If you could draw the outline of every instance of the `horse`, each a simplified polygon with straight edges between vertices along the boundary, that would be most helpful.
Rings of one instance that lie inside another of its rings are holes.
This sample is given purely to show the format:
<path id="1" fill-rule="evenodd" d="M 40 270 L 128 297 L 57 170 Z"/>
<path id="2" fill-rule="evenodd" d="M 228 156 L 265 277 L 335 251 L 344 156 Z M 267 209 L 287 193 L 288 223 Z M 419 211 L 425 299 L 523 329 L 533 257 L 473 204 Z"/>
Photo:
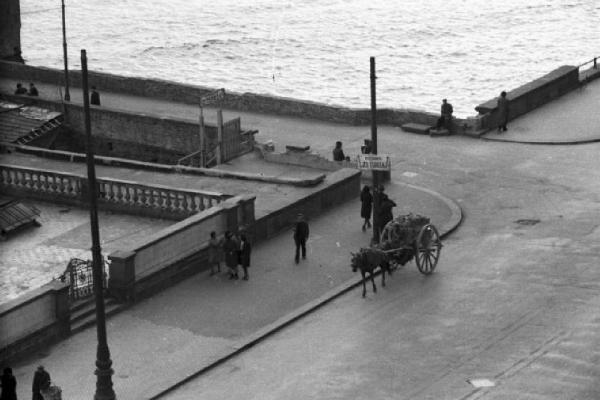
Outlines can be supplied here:
<path id="1" fill-rule="evenodd" d="M 366 274 L 369 272 L 373 287 L 373 292 L 376 292 L 377 290 L 374 280 L 374 271 L 378 266 L 382 272 L 382 286 L 385 287 L 385 275 L 386 271 L 391 275 L 392 271 L 390 265 L 388 255 L 382 250 L 375 248 L 361 248 L 358 253 L 352 253 L 351 264 L 353 272 L 355 272 L 360 269 L 362 276 L 363 290 L 362 297 L 366 297 Z"/>

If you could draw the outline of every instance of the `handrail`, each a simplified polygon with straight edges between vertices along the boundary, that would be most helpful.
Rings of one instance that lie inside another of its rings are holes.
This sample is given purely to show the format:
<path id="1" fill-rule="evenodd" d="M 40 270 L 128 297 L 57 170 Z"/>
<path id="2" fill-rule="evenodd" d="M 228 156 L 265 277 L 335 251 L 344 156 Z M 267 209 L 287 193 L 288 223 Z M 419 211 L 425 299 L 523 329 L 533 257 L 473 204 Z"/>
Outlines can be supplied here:
<path id="1" fill-rule="evenodd" d="M 588 64 L 593 63 L 593 69 L 597 69 L 598 67 L 598 63 L 597 61 L 598 57 L 594 57 L 594 58 L 581 64 L 577 66 L 580 69 L 584 66 Z"/>

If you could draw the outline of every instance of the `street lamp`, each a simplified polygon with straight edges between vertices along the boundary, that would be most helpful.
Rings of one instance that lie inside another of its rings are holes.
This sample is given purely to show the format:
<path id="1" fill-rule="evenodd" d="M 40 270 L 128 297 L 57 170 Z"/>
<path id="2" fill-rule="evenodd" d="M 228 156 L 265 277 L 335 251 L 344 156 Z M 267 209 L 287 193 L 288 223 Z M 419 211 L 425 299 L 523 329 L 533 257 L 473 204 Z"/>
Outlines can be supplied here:
<path id="1" fill-rule="evenodd" d="M 86 50 L 81 49 L 81 58 L 82 78 L 86 139 L 86 155 L 88 179 L 88 187 L 90 206 L 90 219 L 92 242 L 92 258 L 94 291 L 96 307 L 97 335 L 98 342 L 97 349 L 96 369 L 95 373 L 97 377 L 95 400 L 115 400 L 116 396 L 113 389 L 112 376 L 113 372 L 111 365 L 110 353 L 107 342 L 105 311 L 103 290 L 104 272 L 100 245 L 97 204 L 97 185 L 95 172 L 93 148 L 91 133 L 90 108 L 88 91 L 88 75 Z"/>
<path id="2" fill-rule="evenodd" d="M 61 0 L 62 8 L 62 24 L 63 46 L 64 69 L 65 79 L 65 91 L 64 100 L 70 101 L 69 83 L 68 68 L 67 44 L 66 39 L 66 35 L 65 12 L 65 7 L 64 0 Z"/>
<path id="3" fill-rule="evenodd" d="M 371 112 L 371 143 L 372 141 L 371 153 L 377 155 L 377 120 L 376 97 L 376 85 L 375 62 L 375 58 L 370 56 L 370 74 Z M 372 173 L 373 189 L 374 202 L 373 200 L 373 243 L 379 243 L 380 237 L 380 226 L 379 215 L 381 196 L 379 189 L 379 171 L 373 169 Z"/>

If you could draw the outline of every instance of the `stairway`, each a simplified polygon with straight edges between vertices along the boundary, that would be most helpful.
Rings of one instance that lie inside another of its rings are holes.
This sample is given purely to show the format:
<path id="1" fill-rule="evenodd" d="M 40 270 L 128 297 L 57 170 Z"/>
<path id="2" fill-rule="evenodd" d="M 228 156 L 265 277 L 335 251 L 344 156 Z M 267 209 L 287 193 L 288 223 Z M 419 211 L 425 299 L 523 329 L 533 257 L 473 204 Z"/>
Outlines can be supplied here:
<path id="1" fill-rule="evenodd" d="M 82 331 L 96 324 L 96 308 L 94 295 L 84 299 L 73 301 L 70 306 L 71 316 L 71 333 L 72 335 Z M 113 315 L 125 309 L 127 305 L 119 303 L 114 299 L 105 297 L 105 313 L 106 317 Z"/>
<path id="2" fill-rule="evenodd" d="M 40 126 L 32 129 L 25 135 L 18 138 L 14 143 L 24 145 L 58 128 L 62 125 L 62 117 L 56 117 L 56 118 L 49 120 L 45 122 Z"/>

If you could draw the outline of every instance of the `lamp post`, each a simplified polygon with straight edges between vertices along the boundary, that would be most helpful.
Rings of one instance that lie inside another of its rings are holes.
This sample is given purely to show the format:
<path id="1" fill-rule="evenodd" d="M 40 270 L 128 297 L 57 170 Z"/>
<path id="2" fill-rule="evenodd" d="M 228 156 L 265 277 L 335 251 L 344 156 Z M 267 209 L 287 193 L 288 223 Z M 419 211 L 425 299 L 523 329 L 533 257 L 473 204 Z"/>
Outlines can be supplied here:
<path id="1" fill-rule="evenodd" d="M 65 12 L 65 7 L 64 0 L 61 0 L 62 8 L 62 24 L 63 46 L 64 69 L 65 79 L 65 91 L 64 100 L 70 101 L 69 83 L 68 68 L 67 44 L 66 39 L 66 35 Z"/>
<path id="2" fill-rule="evenodd" d="M 375 58 L 370 56 L 370 83 L 371 105 L 371 136 L 372 146 L 371 153 L 377 155 L 377 120 L 376 97 L 376 86 L 375 63 Z M 381 197 L 379 190 L 379 171 L 374 170 L 372 171 L 373 191 L 373 243 L 379 243 L 380 237 L 380 228 L 379 213 Z"/>
<path id="3" fill-rule="evenodd" d="M 105 311 L 103 289 L 104 276 L 99 234 L 97 203 L 97 185 L 95 172 L 93 148 L 91 133 L 90 108 L 89 100 L 87 60 L 86 51 L 81 49 L 82 84 L 83 88 L 83 98 L 85 117 L 86 145 L 86 155 L 90 209 L 90 219 L 92 242 L 92 254 L 93 278 L 96 309 L 97 331 L 97 350 L 96 369 L 95 373 L 97 377 L 96 386 L 95 400 L 115 400 L 116 396 L 113 389 L 112 376 L 113 372 L 111 365 L 110 353 L 107 342 Z"/>

